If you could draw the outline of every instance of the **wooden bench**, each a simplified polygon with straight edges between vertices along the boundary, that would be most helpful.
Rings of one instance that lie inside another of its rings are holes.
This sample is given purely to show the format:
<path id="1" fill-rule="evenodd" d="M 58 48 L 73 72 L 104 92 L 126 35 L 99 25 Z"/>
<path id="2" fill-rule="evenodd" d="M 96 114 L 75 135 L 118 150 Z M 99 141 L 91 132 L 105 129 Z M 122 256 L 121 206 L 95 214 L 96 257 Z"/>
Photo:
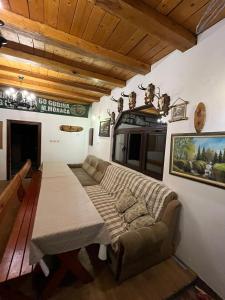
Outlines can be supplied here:
<path id="1" fill-rule="evenodd" d="M 34 171 L 32 175 L 32 179 L 26 191 L 23 191 L 23 197 L 12 229 L 0 265 L 0 295 L 8 297 L 5 299 L 11 299 L 15 294 L 9 287 L 7 283 L 11 280 L 15 279 L 30 273 L 33 271 L 33 267 L 29 263 L 29 243 L 31 238 L 33 227 L 36 210 L 40 188 L 41 180 L 41 171 Z M 21 192 L 22 191 L 21 186 L 22 184 L 21 175 L 18 173 L 9 184 L 0 196 L 0 203 L 2 203 L 0 210 L 0 218 L 6 212 L 7 205 L 7 201 L 13 197 L 18 193 L 18 198 L 22 195 Z M 16 298 L 12 298 L 17 300 L 18 294 L 16 291 Z"/>

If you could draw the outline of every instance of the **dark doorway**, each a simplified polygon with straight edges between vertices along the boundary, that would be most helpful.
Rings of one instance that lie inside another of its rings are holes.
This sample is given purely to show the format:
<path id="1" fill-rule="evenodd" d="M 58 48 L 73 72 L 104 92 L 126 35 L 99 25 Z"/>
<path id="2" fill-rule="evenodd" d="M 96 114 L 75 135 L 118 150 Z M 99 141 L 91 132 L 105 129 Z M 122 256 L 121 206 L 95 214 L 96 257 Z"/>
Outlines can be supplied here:
<path id="1" fill-rule="evenodd" d="M 29 158 L 32 162 L 32 169 L 38 169 L 40 165 L 41 143 L 41 124 L 42 123 L 11 120 L 7 120 L 7 178 L 8 180 L 17 173 L 26 161 Z"/>

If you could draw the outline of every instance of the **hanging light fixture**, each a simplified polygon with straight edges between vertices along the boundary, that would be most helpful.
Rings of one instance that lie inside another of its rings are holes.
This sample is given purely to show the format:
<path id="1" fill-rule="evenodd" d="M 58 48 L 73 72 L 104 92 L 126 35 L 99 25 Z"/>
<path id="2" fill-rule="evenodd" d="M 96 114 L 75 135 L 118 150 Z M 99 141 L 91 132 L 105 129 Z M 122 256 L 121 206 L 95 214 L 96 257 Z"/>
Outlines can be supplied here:
<path id="1" fill-rule="evenodd" d="M 22 83 L 24 79 L 24 77 L 22 76 L 18 76 L 18 78 L 20 81 L 21 88 L 18 90 L 13 89 L 15 88 L 10 88 L 5 91 L 5 93 L 7 97 L 7 106 L 14 108 L 20 108 L 36 110 L 35 109 L 37 105 L 35 93 L 31 93 L 26 90 L 22 90 Z"/>

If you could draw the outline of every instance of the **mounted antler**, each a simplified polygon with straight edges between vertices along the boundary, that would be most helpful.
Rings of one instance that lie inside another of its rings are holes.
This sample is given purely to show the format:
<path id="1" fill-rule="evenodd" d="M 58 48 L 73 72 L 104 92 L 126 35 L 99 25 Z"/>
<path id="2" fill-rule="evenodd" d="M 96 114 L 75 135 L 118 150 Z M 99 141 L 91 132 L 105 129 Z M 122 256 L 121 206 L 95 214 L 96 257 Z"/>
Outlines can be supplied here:
<path id="1" fill-rule="evenodd" d="M 139 84 L 138 87 L 140 90 L 146 90 L 148 88 L 144 88 L 142 84 Z"/>
<path id="2" fill-rule="evenodd" d="M 168 115 L 170 108 L 170 96 L 166 95 L 168 94 L 164 94 L 159 98 L 158 103 L 158 109 L 161 115 L 166 116 Z"/>
<path id="3" fill-rule="evenodd" d="M 117 101 L 112 95 L 111 100 L 118 103 L 118 99 Z"/>
<path id="4" fill-rule="evenodd" d="M 117 103 L 118 103 L 118 111 L 119 113 L 123 111 L 123 99 L 121 96 L 117 101 L 112 95 L 111 100 L 113 101 Z"/>
<path id="5" fill-rule="evenodd" d="M 125 92 L 122 92 L 121 95 L 123 97 L 128 97 L 130 96 L 123 93 Z"/>
<path id="6" fill-rule="evenodd" d="M 128 97 L 129 99 L 129 109 L 132 110 L 135 108 L 136 104 L 136 94 L 133 90 L 129 95 L 124 94 L 124 92 L 123 92 L 120 94 L 124 97 Z"/>
<path id="7" fill-rule="evenodd" d="M 156 97 L 155 92 L 155 84 L 154 86 L 151 82 L 145 89 L 142 84 L 138 85 L 138 88 L 145 91 L 145 98 L 144 98 L 146 106 L 147 105 L 152 104 L 152 103 L 154 100 L 155 95 Z"/>
<path id="8" fill-rule="evenodd" d="M 108 108 L 107 111 L 107 112 L 110 117 L 111 120 L 110 123 L 112 125 L 116 124 L 115 123 L 115 112 L 112 112 L 112 114 Z"/>

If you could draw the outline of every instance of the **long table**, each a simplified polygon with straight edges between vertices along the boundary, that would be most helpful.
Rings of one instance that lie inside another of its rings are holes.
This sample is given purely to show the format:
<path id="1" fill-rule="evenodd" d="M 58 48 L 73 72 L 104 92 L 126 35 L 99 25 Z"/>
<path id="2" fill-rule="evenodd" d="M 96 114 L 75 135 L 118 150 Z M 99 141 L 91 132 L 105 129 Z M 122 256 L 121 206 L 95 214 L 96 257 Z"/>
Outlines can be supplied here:
<path id="1" fill-rule="evenodd" d="M 30 247 L 30 263 L 33 264 L 39 263 L 45 255 L 53 255 L 71 253 L 71 251 L 78 250 L 83 247 L 96 243 L 106 245 L 110 243 L 110 239 L 104 221 L 92 203 L 83 187 L 77 178 L 66 164 L 62 162 L 44 162 L 42 166 L 42 179 L 40 192 L 34 225 Z"/>

